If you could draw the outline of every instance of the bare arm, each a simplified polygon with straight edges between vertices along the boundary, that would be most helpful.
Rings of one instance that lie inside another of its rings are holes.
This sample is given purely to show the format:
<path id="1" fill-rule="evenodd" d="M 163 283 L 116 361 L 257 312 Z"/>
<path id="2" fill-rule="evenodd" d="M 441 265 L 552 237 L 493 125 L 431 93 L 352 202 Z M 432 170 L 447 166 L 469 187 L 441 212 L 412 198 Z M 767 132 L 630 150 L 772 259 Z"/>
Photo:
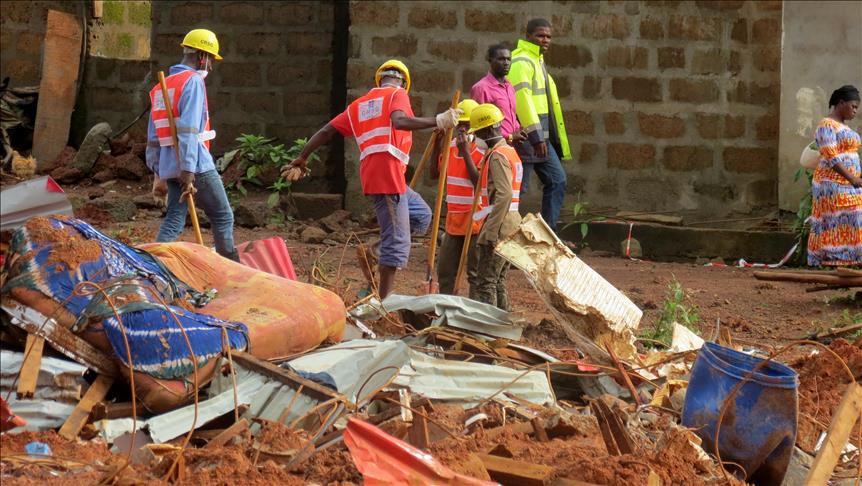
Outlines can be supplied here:
<path id="1" fill-rule="evenodd" d="M 430 128 L 436 128 L 437 126 L 436 118 L 432 117 L 409 117 L 402 111 L 398 110 L 392 112 L 390 117 L 394 128 L 400 130 L 412 131 Z"/>
<path id="2" fill-rule="evenodd" d="M 846 168 L 840 164 L 835 164 L 832 168 L 834 171 L 849 181 L 853 186 L 858 188 L 862 186 L 862 178 L 854 176 L 848 172 Z"/>
<path id="3" fill-rule="evenodd" d="M 442 134 L 437 137 L 437 139 L 432 150 L 431 159 L 432 163 L 430 165 L 430 178 L 433 180 L 438 180 L 440 173 L 440 169 L 439 165 L 440 161 L 440 156 L 445 145 L 444 137 Z"/>
<path id="4" fill-rule="evenodd" d="M 328 123 L 317 131 L 303 148 L 303 149 L 299 156 L 290 164 L 282 168 L 283 170 L 290 166 L 305 168 L 307 164 L 307 159 L 317 148 L 330 142 L 335 135 L 339 133 L 337 129 L 330 124 L 332 123 Z"/>

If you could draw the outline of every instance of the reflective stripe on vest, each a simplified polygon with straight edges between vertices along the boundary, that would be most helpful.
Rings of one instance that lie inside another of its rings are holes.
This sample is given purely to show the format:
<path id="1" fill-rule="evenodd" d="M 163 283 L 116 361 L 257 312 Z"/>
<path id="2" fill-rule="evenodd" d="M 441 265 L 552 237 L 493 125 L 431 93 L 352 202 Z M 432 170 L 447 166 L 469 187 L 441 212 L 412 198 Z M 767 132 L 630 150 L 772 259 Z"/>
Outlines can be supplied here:
<path id="1" fill-rule="evenodd" d="M 173 139 L 170 128 L 170 124 L 160 84 L 156 84 L 150 91 L 151 109 L 153 123 L 160 147 L 173 146 Z M 168 94 L 171 101 L 171 110 L 175 121 L 181 117 L 178 106 L 185 86 L 191 76 L 198 75 L 196 71 L 185 70 L 165 78 Z M 199 127 L 176 127 L 178 133 L 191 133 L 196 134 L 199 141 L 209 150 L 211 140 L 215 138 L 215 131 L 211 130 L 206 93 L 204 93 L 204 114 L 205 122 L 204 131 L 200 132 Z"/>
<path id="2" fill-rule="evenodd" d="M 447 185 L 446 192 L 447 211 L 452 213 L 469 212 L 472 208 L 474 193 L 474 185 L 470 179 L 465 160 L 459 155 L 459 151 L 453 140 L 449 148 L 450 152 L 446 178 Z M 474 165 L 478 166 L 481 162 L 483 153 L 473 141 L 471 147 L 470 155 Z M 487 170 L 482 177 L 482 195 L 477 212 L 487 205 Z"/>
<path id="3" fill-rule="evenodd" d="M 391 104 L 392 98 L 397 90 L 403 88 L 389 87 L 373 89 L 350 104 L 347 110 L 348 120 L 360 151 L 360 163 L 364 162 L 368 156 L 377 153 L 388 153 L 403 164 L 407 165 L 409 161 L 409 150 L 412 143 L 412 132 L 393 129 L 391 121 Z"/>

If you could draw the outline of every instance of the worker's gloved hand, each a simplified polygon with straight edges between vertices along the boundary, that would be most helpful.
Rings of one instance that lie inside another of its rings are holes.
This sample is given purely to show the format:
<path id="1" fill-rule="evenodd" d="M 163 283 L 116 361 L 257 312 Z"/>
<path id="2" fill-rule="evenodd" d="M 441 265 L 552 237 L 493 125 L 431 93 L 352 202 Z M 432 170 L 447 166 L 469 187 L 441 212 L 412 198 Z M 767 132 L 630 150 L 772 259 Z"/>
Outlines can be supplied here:
<path id="1" fill-rule="evenodd" d="M 435 116 L 438 129 L 445 130 L 455 127 L 458 123 L 458 118 L 463 114 L 462 110 L 455 108 L 451 108 L 446 111 Z"/>
<path id="2" fill-rule="evenodd" d="M 180 175 L 179 180 L 183 192 L 189 192 L 193 194 L 195 192 L 194 187 L 195 177 L 195 173 L 187 171 L 182 171 Z"/>
<path id="3" fill-rule="evenodd" d="M 152 196 L 157 199 L 166 197 L 167 192 L 167 182 L 161 179 L 156 175 L 153 182 L 152 191 Z"/>

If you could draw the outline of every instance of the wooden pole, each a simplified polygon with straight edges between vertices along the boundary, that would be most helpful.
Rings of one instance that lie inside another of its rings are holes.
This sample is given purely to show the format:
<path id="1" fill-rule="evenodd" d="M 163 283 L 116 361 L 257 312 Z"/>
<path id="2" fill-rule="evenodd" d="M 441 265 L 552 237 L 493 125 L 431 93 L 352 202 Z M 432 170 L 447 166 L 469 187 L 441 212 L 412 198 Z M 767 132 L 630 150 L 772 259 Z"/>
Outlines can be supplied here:
<path id="1" fill-rule="evenodd" d="M 428 263 L 426 278 L 428 282 L 428 291 L 430 294 L 433 289 L 433 282 L 437 242 L 443 197 L 449 160 L 448 142 L 453 138 L 454 126 L 446 131 L 445 136 L 446 146 L 447 150 L 444 151 L 441 165 L 431 230 L 431 241 L 429 250 Z M 452 100 L 451 108 L 456 108 L 460 99 L 460 90 L 456 90 Z"/>
<path id="2" fill-rule="evenodd" d="M 432 134 L 414 173 L 409 185 L 411 189 L 415 187 L 421 177 L 421 174 L 433 150 L 434 144 L 437 143 L 438 133 L 436 129 Z"/>
<path id="3" fill-rule="evenodd" d="M 163 71 L 159 71 L 158 75 L 166 111 L 171 133 L 172 140 L 176 153 L 178 168 L 181 160 L 181 155 L 175 122 L 172 110 L 172 101 L 166 83 Z M 197 215 L 193 196 L 194 188 L 195 187 L 191 186 L 184 189 L 187 195 L 188 206 L 196 241 L 199 245 L 203 245 L 203 240 Z"/>
<path id="4" fill-rule="evenodd" d="M 473 199 L 468 219 L 468 229 L 465 233 L 464 241 L 462 246 L 456 278 L 453 289 L 453 294 L 458 296 L 459 287 L 464 275 L 465 269 L 467 263 L 469 250 L 472 238 L 472 226 L 473 218 L 476 212 L 481 197 L 482 189 L 482 182 L 484 171 L 485 171 L 488 159 L 492 151 L 489 149 L 481 160 L 478 170 L 479 174 L 477 182 L 474 187 Z"/>
<path id="5" fill-rule="evenodd" d="M 862 417 L 862 386 L 855 382 L 850 383 L 834 415 L 820 450 L 815 459 L 804 484 L 814 486 L 826 485 L 831 476 L 834 469 L 850 436 L 856 421 Z"/>

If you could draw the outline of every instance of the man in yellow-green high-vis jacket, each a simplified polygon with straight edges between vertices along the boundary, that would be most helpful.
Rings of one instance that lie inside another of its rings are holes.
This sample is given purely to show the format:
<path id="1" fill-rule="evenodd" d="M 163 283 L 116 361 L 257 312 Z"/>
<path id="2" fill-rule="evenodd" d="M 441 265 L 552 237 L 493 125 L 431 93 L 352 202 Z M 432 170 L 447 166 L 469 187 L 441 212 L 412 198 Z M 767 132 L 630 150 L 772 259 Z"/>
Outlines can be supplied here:
<path id="1" fill-rule="evenodd" d="M 526 39 L 519 40 L 517 48 L 512 52 L 512 63 L 508 76 L 516 95 L 516 111 L 519 123 L 527 135 L 527 140 L 516 144 L 516 148 L 524 164 L 524 177 L 522 191 L 527 189 L 530 171 L 535 171 L 543 185 L 543 193 L 541 214 L 552 229 L 556 229 L 566 189 L 566 175 L 560 159 L 570 159 L 571 155 L 555 83 L 546 68 L 543 57 L 551 42 L 551 24 L 545 19 L 538 18 L 528 21 Z"/>

